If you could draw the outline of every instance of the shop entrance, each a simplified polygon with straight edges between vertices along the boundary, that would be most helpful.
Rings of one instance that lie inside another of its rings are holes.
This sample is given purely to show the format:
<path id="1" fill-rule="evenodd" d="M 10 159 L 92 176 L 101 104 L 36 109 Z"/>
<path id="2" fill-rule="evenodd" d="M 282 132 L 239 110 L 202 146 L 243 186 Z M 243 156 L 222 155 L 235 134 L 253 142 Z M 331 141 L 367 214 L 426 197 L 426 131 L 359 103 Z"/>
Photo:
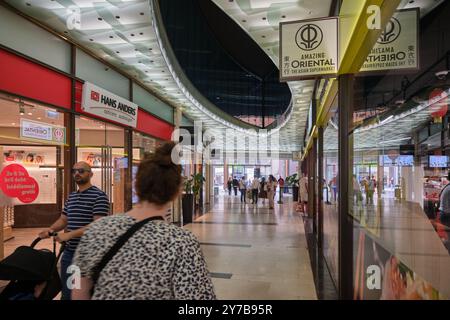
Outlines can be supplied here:
<path id="1" fill-rule="evenodd" d="M 76 118 L 76 147 L 77 161 L 84 161 L 91 165 L 93 173 L 92 184 L 96 186 L 106 193 L 110 201 L 111 213 L 122 213 L 126 211 L 125 202 L 125 192 L 126 170 L 128 167 L 128 155 L 124 152 L 125 136 L 124 129 L 110 124 L 80 116 Z"/>

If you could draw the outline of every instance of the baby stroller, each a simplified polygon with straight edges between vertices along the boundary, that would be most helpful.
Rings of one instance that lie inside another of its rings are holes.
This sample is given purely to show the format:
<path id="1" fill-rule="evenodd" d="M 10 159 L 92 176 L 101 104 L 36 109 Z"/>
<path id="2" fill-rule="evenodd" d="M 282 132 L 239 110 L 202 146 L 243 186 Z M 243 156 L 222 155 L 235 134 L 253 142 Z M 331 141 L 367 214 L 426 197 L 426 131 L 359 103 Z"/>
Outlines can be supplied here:
<path id="1" fill-rule="evenodd" d="M 9 283 L 0 294 L 0 301 L 11 300 L 53 300 L 61 290 L 61 282 L 57 268 L 57 264 L 61 256 L 64 249 L 64 244 L 62 244 L 58 254 L 56 251 L 56 241 L 53 237 L 53 252 L 46 249 L 35 249 L 35 246 L 42 240 L 37 237 L 30 246 L 20 246 L 10 255 L 0 262 L 0 280 L 9 280 Z M 52 236 L 56 236 L 56 232 Z"/>

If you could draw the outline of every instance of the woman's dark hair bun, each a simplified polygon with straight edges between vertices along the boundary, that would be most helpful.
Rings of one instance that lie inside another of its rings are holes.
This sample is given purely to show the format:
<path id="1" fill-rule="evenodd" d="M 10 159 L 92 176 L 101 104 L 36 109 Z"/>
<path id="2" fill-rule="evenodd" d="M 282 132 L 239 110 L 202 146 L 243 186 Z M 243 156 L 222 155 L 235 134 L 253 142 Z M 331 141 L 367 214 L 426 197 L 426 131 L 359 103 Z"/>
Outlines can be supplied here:
<path id="1" fill-rule="evenodd" d="M 173 200 L 179 192 L 182 181 L 181 172 L 181 166 L 176 164 L 172 160 L 172 150 L 177 145 L 173 142 L 166 142 L 156 150 L 154 154 L 150 154 L 140 163 L 136 178 L 136 191 L 138 196 L 141 201 L 147 201 L 161 205 Z"/>
<path id="2" fill-rule="evenodd" d="M 170 167 L 174 165 L 171 155 L 172 155 L 172 150 L 175 146 L 175 144 L 173 143 L 166 143 L 160 147 L 155 153 L 153 156 L 153 161 L 159 165 L 162 166 L 166 167 Z"/>

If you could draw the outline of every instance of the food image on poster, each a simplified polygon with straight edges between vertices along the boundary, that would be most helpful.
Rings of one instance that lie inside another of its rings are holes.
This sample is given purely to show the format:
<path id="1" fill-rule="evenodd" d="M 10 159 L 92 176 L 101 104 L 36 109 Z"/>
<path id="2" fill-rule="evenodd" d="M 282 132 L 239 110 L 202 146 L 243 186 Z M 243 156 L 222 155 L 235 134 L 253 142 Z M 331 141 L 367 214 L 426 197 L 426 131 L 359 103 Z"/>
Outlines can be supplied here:
<path id="1" fill-rule="evenodd" d="M 409 268 L 394 255 L 389 252 L 361 229 L 355 232 L 355 249 L 356 256 L 354 260 L 354 300 L 442 300 L 446 299 L 430 284 Z"/>

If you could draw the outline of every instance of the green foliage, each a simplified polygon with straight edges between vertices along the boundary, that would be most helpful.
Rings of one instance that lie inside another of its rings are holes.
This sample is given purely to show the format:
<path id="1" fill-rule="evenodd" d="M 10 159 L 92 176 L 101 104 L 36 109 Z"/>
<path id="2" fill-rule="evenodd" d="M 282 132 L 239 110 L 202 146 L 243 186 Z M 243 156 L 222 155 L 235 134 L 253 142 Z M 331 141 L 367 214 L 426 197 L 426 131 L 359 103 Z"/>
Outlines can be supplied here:
<path id="1" fill-rule="evenodd" d="M 192 193 L 196 196 L 198 196 L 203 184 L 206 180 L 203 176 L 202 174 L 198 173 L 194 175 L 193 176 L 192 174 L 190 178 L 184 176 L 184 183 L 183 181 L 184 186 L 184 190 L 186 194 L 192 194 Z"/>
<path id="2" fill-rule="evenodd" d="M 287 184 L 290 186 L 298 186 L 299 181 L 297 173 L 296 173 L 292 175 L 287 177 L 286 180 Z"/>

